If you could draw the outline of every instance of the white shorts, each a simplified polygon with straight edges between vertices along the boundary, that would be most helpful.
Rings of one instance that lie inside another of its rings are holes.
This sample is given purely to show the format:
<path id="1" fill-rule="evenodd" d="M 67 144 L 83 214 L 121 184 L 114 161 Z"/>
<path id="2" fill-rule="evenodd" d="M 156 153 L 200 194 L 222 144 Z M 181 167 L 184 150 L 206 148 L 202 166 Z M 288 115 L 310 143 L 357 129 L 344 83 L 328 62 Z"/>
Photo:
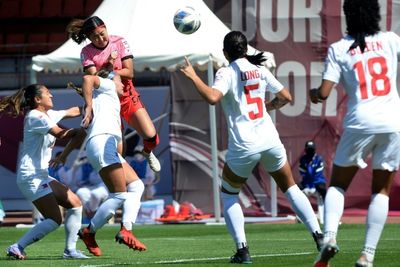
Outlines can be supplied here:
<path id="1" fill-rule="evenodd" d="M 53 192 L 49 183 L 57 179 L 55 179 L 49 176 L 47 172 L 43 171 L 45 172 L 38 173 L 22 179 L 17 179 L 17 184 L 21 192 L 25 197 L 28 200 L 32 202 L 40 198 Z"/>
<path id="2" fill-rule="evenodd" d="M 86 147 L 86 151 L 88 160 L 94 169 L 98 172 L 103 168 L 117 163 L 121 163 L 127 162 L 123 158 L 117 151 L 117 145 L 119 141 L 116 136 L 108 134 L 103 134 L 101 135 L 97 135 L 90 138 L 87 142 Z"/>
<path id="3" fill-rule="evenodd" d="M 244 178 L 248 178 L 254 168 L 258 162 L 269 172 L 273 172 L 278 170 L 282 168 L 285 164 L 287 160 L 286 151 L 283 144 L 279 144 L 279 145 L 269 149 L 249 156 L 243 157 L 237 157 L 235 158 L 231 157 L 227 157 L 226 162 L 231 170 L 237 175 Z"/>
<path id="4" fill-rule="evenodd" d="M 334 161 L 334 164 L 342 167 L 357 166 L 364 169 L 367 165 L 366 161 L 368 156 L 372 153 L 372 169 L 393 171 L 398 170 L 400 163 L 400 132 L 373 134 L 365 134 L 353 133 L 348 131 L 344 131 L 336 150 Z"/>

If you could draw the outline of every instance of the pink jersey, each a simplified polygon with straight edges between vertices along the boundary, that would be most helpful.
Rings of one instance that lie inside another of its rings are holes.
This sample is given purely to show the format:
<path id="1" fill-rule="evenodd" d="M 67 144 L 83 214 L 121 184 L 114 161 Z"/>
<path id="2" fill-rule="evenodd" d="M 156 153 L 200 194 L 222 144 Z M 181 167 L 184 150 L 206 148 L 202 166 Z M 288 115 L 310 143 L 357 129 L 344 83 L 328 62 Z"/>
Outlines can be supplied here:
<path id="1" fill-rule="evenodd" d="M 84 69 L 95 66 L 96 70 L 100 70 L 107 62 L 111 54 L 115 59 L 114 69 L 122 69 L 122 61 L 127 58 L 133 58 L 128 42 L 122 37 L 113 35 L 109 35 L 109 43 L 105 48 L 101 49 L 96 47 L 91 43 L 87 45 L 82 49 L 81 54 L 81 61 Z"/>

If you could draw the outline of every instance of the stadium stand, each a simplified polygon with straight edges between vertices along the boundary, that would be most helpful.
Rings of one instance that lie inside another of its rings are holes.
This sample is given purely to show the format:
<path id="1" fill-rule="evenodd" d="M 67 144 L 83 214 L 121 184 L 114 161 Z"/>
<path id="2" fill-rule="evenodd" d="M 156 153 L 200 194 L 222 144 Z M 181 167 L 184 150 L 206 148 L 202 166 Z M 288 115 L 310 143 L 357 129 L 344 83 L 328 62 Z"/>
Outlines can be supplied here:
<path id="1" fill-rule="evenodd" d="M 21 4 L 20 6 L 20 0 L 2 0 L 4 1 L 0 1 L 0 18 L 14 18 L 20 16 L 19 12 Z"/>

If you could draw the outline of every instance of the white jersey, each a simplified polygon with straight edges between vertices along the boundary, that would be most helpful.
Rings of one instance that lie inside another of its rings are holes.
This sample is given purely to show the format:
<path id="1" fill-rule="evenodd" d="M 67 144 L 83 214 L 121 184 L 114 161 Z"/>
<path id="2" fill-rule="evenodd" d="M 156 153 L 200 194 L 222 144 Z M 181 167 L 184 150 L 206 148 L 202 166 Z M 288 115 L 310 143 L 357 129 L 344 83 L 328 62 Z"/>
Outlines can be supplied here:
<path id="1" fill-rule="evenodd" d="M 275 78 L 269 70 L 264 67 L 258 67 L 252 64 L 245 58 L 241 58 L 230 63 L 229 67 L 224 67 L 218 70 L 213 87 L 221 92 L 224 96 L 221 101 L 227 121 L 229 135 L 228 152 L 238 152 L 243 156 L 251 155 L 268 149 L 281 144 L 278 133 L 269 115 L 266 110 L 265 103 L 266 92 L 278 93 L 285 87 Z"/>
<path id="2" fill-rule="evenodd" d="M 344 119 L 344 128 L 351 132 L 360 133 L 383 133 L 400 131 L 400 120 L 397 118 L 400 113 L 400 101 L 396 85 L 397 65 L 398 58 L 400 54 L 400 37 L 392 32 L 380 32 L 374 35 L 365 37 L 367 47 L 362 54 L 359 47 L 349 51 L 349 48 L 354 41 L 353 37 L 347 36 L 329 47 L 328 54 L 325 64 L 325 70 L 322 78 L 336 83 L 342 82 L 348 97 L 347 113 Z"/>
<path id="3" fill-rule="evenodd" d="M 120 108 L 120 104 L 116 89 L 115 83 L 112 80 L 99 77 L 100 81 L 100 85 L 99 88 L 93 90 L 93 119 L 89 126 L 87 131 L 88 133 L 87 140 L 94 136 L 104 134 L 110 134 L 116 136 L 118 140 L 122 139 L 121 129 Z"/>
<path id="4" fill-rule="evenodd" d="M 47 114 L 35 109 L 27 113 L 24 120 L 23 140 L 21 157 L 17 179 L 23 180 L 35 174 L 48 172 L 49 161 L 50 161 L 52 154 L 52 149 L 54 146 L 56 139 L 53 135 L 49 134 L 49 130 L 55 126 L 66 114 L 65 110 L 58 111 L 48 110 Z"/>

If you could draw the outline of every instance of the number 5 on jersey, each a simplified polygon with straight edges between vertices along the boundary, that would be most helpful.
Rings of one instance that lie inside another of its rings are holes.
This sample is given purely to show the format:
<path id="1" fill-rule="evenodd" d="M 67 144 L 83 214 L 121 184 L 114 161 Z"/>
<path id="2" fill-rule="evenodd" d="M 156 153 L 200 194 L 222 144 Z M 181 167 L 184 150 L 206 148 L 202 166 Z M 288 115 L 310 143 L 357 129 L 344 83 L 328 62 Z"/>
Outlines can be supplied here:
<path id="1" fill-rule="evenodd" d="M 249 113 L 249 118 L 252 120 L 263 117 L 263 101 L 261 97 L 253 97 L 250 95 L 250 91 L 252 90 L 256 90 L 259 88 L 259 84 L 257 83 L 258 84 L 245 85 L 244 88 L 247 104 L 257 104 L 257 112 L 251 111 Z"/>

